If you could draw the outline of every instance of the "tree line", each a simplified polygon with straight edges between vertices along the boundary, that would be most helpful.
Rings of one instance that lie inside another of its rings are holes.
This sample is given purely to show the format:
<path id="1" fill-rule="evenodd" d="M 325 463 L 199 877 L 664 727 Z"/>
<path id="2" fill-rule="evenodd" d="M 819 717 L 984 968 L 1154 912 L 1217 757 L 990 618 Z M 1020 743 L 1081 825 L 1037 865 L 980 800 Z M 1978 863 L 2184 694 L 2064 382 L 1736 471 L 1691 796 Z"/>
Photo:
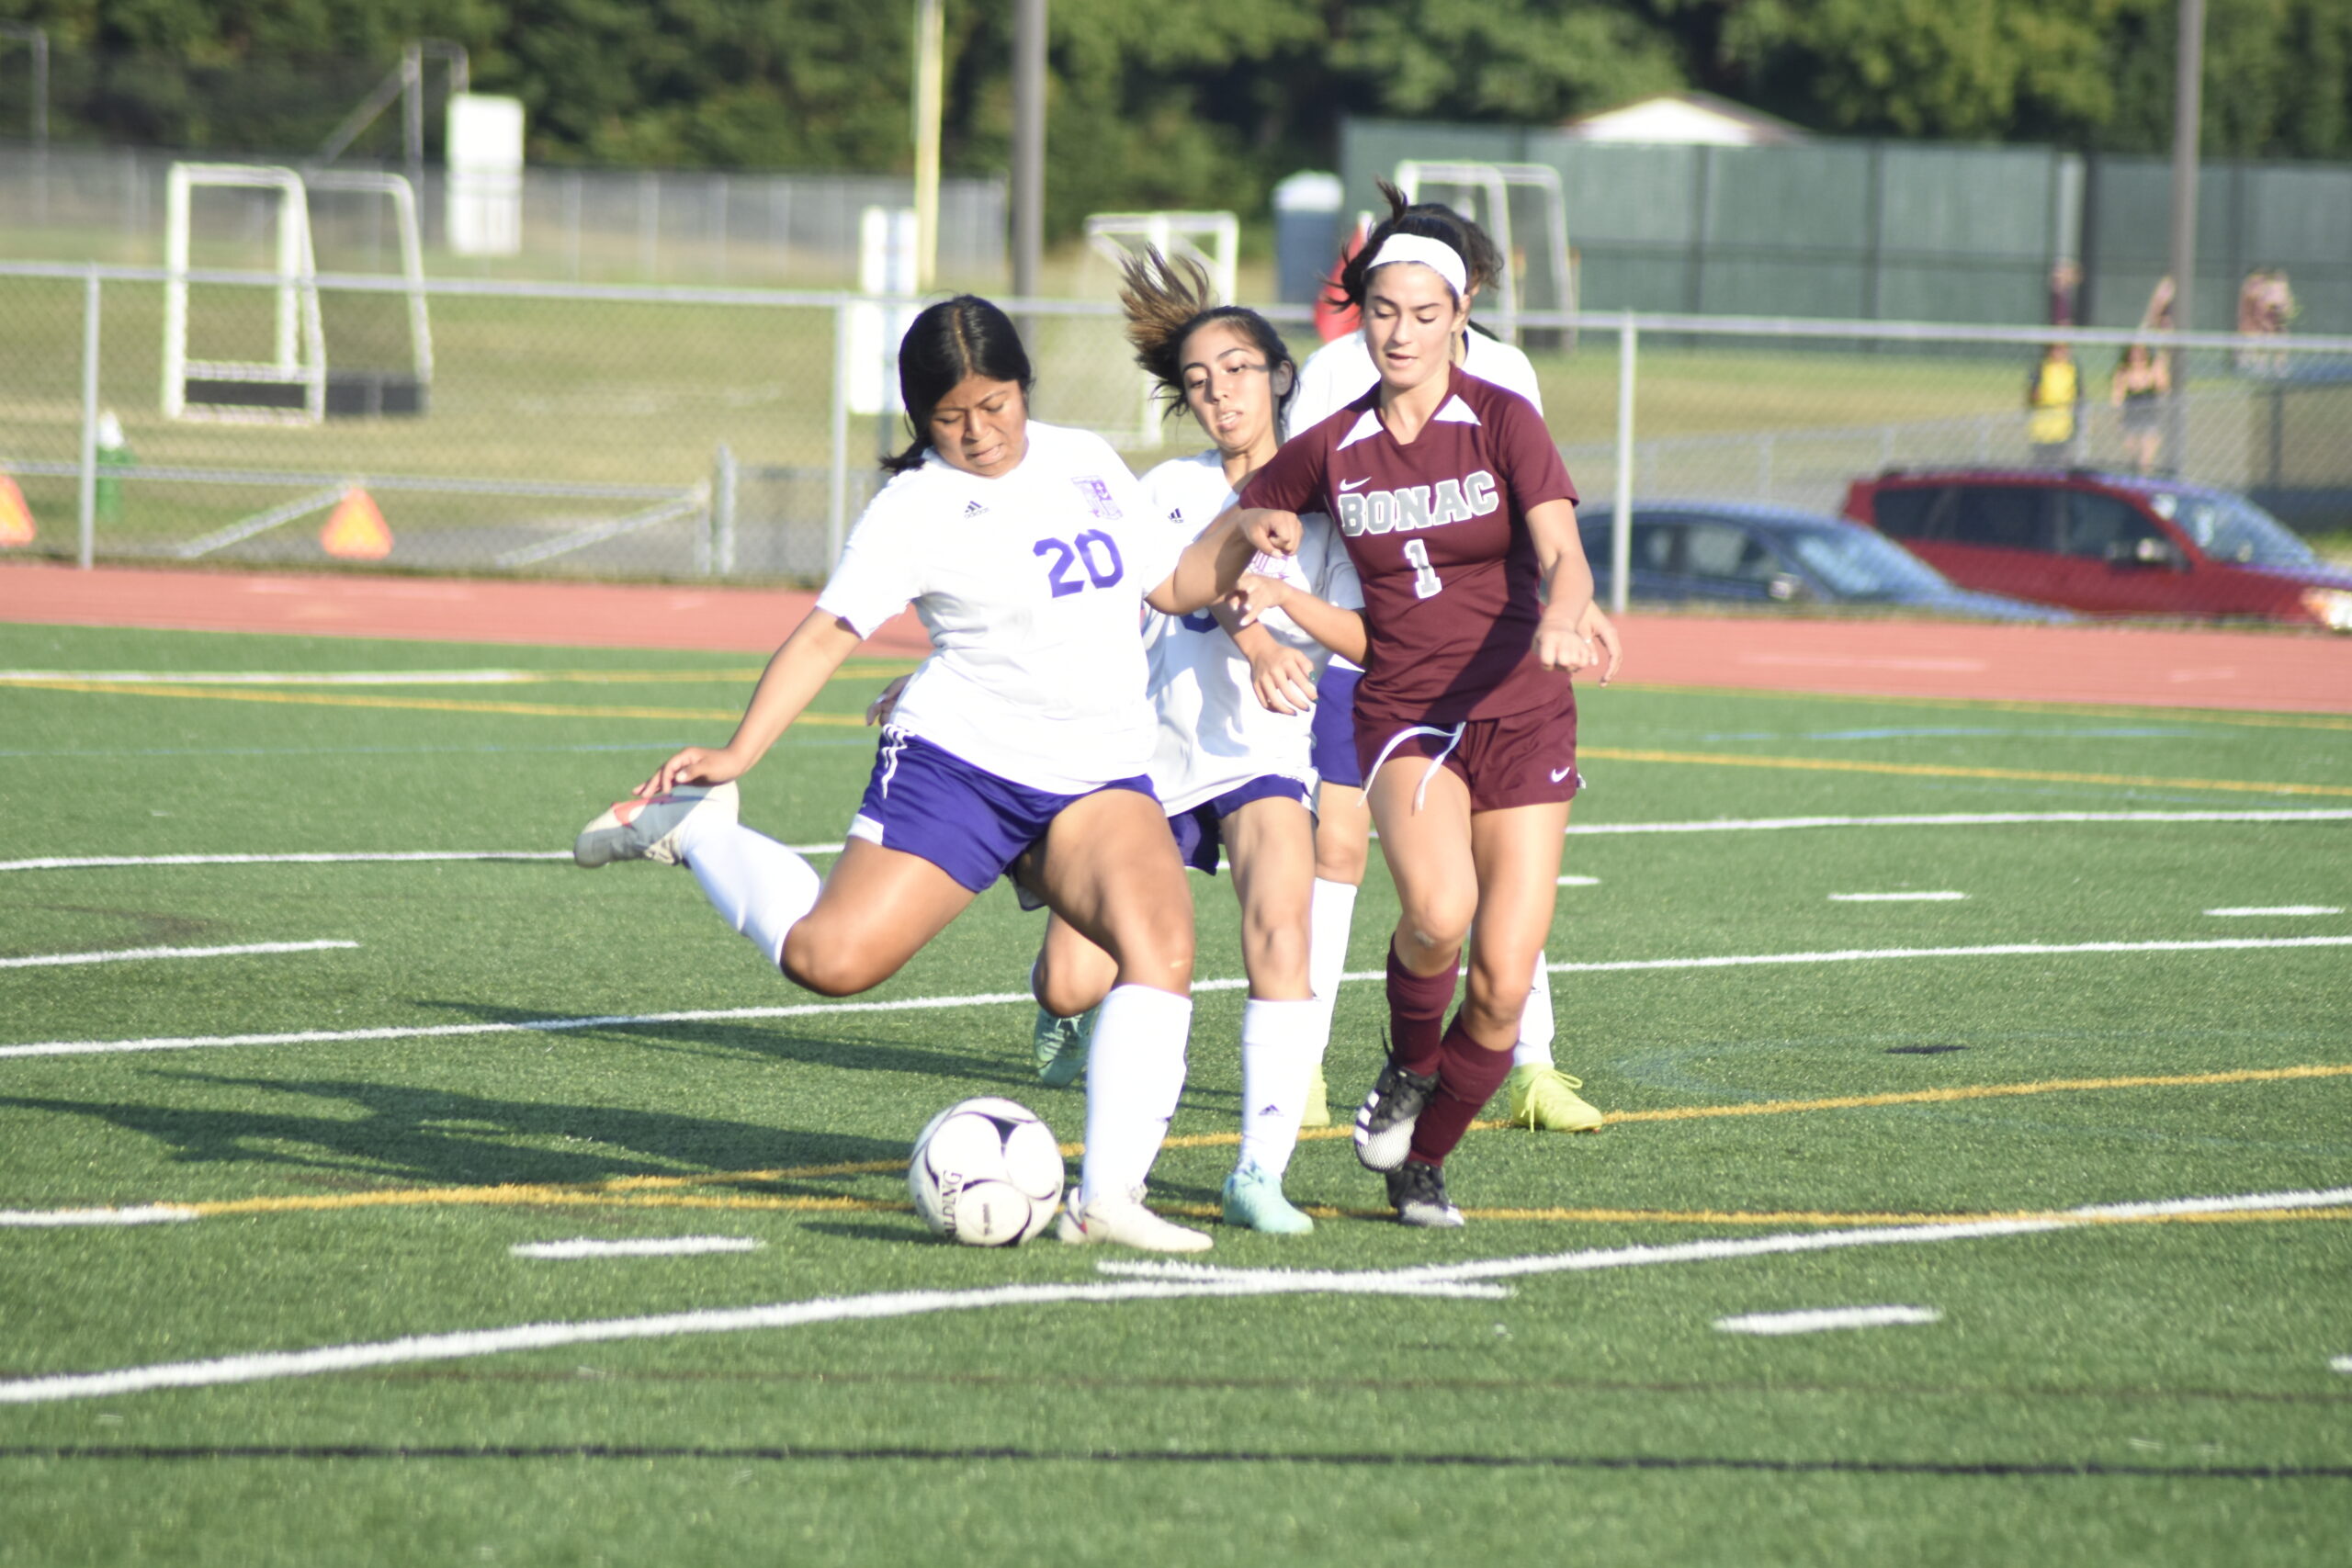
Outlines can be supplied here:
<path id="1" fill-rule="evenodd" d="M 1091 209 L 1166 207 L 1262 209 L 1271 183 L 1295 168 L 1332 166 L 1343 114 L 1546 124 L 1659 91 L 1700 87 L 1832 135 L 2051 143 L 2087 150 L 2158 152 L 2169 147 L 2177 0 L 1051 0 L 1048 127 L 1048 224 L 1066 233 Z M 0 0 L 0 19 L 42 26 L 51 38 L 52 138 L 283 154 L 314 148 L 417 36 L 450 39 L 469 51 L 474 87 L 526 101 L 533 159 L 552 164 L 884 172 L 909 169 L 912 0 Z M 2344 0 L 2208 0 L 2203 143 L 2210 155 L 2339 159 L 2352 155 L 2352 5 Z M 949 173 L 998 173 L 1007 167 L 1011 128 L 1011 0 L 946 0 L 947 85 L 943 151 Z M 0 135 L 19 135 L 28 78 L 25 46 L 0 39 Z M 396 152 L 397 109 L 356 150 Z"/>

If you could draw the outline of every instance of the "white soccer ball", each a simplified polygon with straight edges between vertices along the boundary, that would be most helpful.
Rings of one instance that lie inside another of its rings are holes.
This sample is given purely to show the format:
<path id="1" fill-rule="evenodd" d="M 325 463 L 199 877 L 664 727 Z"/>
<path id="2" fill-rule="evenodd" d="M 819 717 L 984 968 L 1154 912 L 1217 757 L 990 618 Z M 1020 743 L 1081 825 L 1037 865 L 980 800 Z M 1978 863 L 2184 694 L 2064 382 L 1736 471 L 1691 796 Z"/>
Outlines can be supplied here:
<path id="1" fill-rule="evenodd" d="M 962 1100 L 937 1114 L 917 1138 L 907 1175 L 915 1209 L 933 1233 L 970 1247 L 1018 1246 L 1040 1233 L 1057 1212 L 1065 1183 L 1063 1160 L 1056 1138 L 1045 1122 L 1026 1108 L 1002 1098 L 978 1098 Z"/>

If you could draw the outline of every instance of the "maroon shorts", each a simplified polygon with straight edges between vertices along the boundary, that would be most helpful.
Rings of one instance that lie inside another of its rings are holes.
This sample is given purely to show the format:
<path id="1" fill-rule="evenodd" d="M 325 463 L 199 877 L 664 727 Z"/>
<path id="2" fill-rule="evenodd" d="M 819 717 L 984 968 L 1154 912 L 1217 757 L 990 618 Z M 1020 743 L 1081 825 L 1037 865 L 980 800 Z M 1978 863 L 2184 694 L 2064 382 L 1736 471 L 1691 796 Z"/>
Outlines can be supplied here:
<path id="1" fill-rule="evenodd" d="M 1465 721 L 1457 728 L 1429 725 L 1359 724 L 1355 739 L 1368 789 L 1377 768 L 1408 758 L 1442 758 L 1442 766 L 1460 776 L 1468 786 L 1473 812 L 1571 801 L 1583 783 L 1576 767 L 1577 714 L 1573 688 L 1564 687 L 1559 702 L 1498 717 Z"/>

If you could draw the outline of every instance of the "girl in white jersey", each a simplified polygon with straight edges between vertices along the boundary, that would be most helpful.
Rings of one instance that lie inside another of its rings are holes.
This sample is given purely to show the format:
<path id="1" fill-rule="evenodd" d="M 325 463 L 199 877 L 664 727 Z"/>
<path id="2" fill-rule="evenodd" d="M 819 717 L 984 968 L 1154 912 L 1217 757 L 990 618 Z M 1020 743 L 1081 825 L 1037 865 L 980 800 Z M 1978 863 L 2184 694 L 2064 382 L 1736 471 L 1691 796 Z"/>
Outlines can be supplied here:
<path id="1" fill-rule="evenodd" d="M 1225 1222 L 1263 1232 L 1301 1234 L 1314 1225 L 1282 1192 L 1322 1036 L 1308 975 L 1308 928 L 1314 866 L 1312 734 L 1305 703 L 1325 657 L 1323 648 L 1279 611 L 1243 629 L 1230 615 L 1152 614 L 1142 629 L 1159 735 L 1149 772 L 1180 851 L 1192 867 L 1214 875 L 1225 850 L 1242 911 L 1242 951 L 1250 987 L 1241 1022 L 1242 1136 L 1236 1168 L 1221 1191 Z M 1178 271 L 1155 252 L 1127 265 L 1122 298 L 1137 361 L 1216 444 L 1209 451 L 1159 465 L 1141 482 L 1175 537 L 1192 539 L 1232 505 L 1238 489 L 1279 447 L 1280 412 L 1296 369 L 1278 333 L 1254 310 L 1215 304 L 1206 275 L 1195 265 Z M 1115 976 L 1110 955 L 1058 915 L 1050 920 L 1032 982 L 1041 1004 L 1036 1040 L 1042 1077 L 1068 1083 L 1080 1067 L 1084 1031 L 1078 1016 L 1101 999 Z M 1362 604 L 1353 569 L 1324 516 L 1310 515 L 1295 557 L 1263 567 L 1282 570 L 1300 594 L 1351 610 Z M 1295 699 L 1274 712 L 1256 694 L 1252 666 L 1279 671 Z"/>
<path id="2" fill-rule="evenodd" d="M 1319 1036 L 1328 1044 L 1332 989 L 1345 964 L 1355 899 L 1365 870 L 1371 820 L 1354 757 L 1351 695 L 1362 671 L 1351 661 L 1334 656 L 1319 687 L 1314 720 L 1318 787 L 1311 965 L 1321 1014 Z M 1535 1130 L 1597 1131 L 1603 1122 L 1600 1112 L 1580 1097 L 1581 1080 L 1558 1071 L 1553 1055 L 1555 1019 L 1548 972 L 1540 953 L 1506 1087 L 1510 1122 Z M 1480 226 L 1440 203 L 1408 206 L 1402 192 L 1384 180 L 1379 186 L 1392 211 L 1340 275 L 1339 297 L 1362 315 L 1365 263 L 1389 235 L 1402 232 L 1439 239 L 1460 255 L 1466 276 L 1465 308 L 1501 270 L 1500 253 Z M 1305 433 L 1375 385 L 1379 378 L 1363 326 L 1318 348 L 1301 370 L 1298 391 L 1286 410 L 1288 432 Z M 1541 415 L 1544 400 L 1526 354 L 1469 325 L 1466 311 L 1454 341 L 1453 360 L 1464 373 L 1519 394 Z M 1318 1067 L 1309 1118 L 1324 1105 Z"/>
<path id="3" fill-rule="evenodd" d="M 574 857 L 584 867 L 632 857 L 687 865 L 719 913 L 796 982 L 824 996 L 854 995 L 885 981 L 1018 860 L 1029 890 L 1114 958 L 1116 977 L 1097 1019 L 1080 1184 L 1058 1226 L 1062 1239 L 1184 1252 L 1208 1247 L 1209 1236 L 1163 1221 L 1142 1205 L 1144 1185 L 1182 1087 L 1194 934 L 1184 873 L 1147 777 L 1155 733 L 1134 626 L 1144 604 L 1175 615 L 1204 608 L 1235 584 L 1250 552 L 1228 527 L 1193 539 L 1168 528 L 1116 455 L 1100 437 L 1028 421 L 1029 362 L 1010 320 L 989 301 L 963 295 L 921 311 L 899 348 L 899 382 L 914 439 L 857 525 L 818 604 L 771 660 L 732 739 L 722 748 L 687 747 L 580 835 Z M 738 824 L 736 779 L 755 764 L 856 646 L 911 601 L 934 649 L 903 692 L 842 855 L 825 880 L 784 845 Z"/>

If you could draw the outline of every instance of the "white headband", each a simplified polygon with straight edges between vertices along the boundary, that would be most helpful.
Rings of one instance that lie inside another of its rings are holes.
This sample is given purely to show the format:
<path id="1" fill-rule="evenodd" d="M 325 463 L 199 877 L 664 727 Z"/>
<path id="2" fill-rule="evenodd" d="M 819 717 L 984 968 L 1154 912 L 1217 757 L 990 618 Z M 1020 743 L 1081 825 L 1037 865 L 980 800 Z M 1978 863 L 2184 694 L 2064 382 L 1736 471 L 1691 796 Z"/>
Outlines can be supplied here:
<path id="1" fill-rule="evenodd" d="M 1404 262 L 1419 263 L 1437 272 L 1451 287 L 1457 299 L 1467 295 L 1467 277 L 1462 258 L 1451 246 L 1437 239 L 1402 233 L 1388 236 L 1366 270 L 1366 275 L 1381 266 Z"/>

